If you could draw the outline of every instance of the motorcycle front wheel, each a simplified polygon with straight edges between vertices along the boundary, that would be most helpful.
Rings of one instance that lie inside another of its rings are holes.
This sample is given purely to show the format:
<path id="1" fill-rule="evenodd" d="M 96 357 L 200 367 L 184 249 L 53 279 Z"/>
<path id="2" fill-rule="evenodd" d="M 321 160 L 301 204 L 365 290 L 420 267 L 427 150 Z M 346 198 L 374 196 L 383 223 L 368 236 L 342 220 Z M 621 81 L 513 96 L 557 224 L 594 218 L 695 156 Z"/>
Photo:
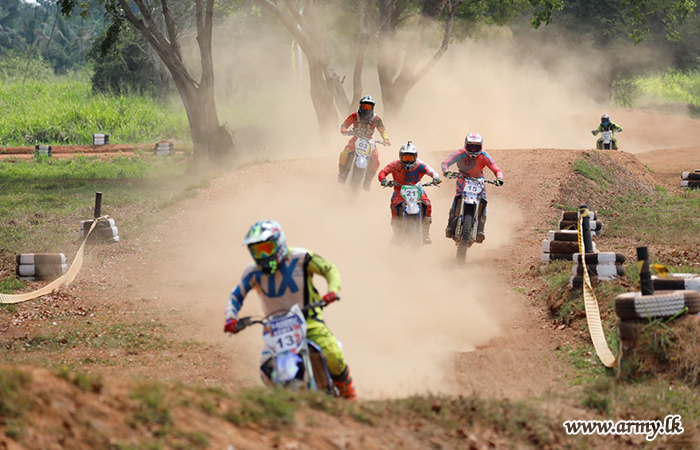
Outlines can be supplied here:
<path id="1" fill-rule="evenodd" d="M 413 215 L 407 215 L 404 221 L 405 233 L 406 242 L 410 244 L 419 246 L 423 244 L 422 239 L 423 235 L 422 230 L 421 218 L 419 214 Z"/>
<path id="2" fill-rule="evenodd" d="M 465 213 L 462 220 L 461 234 L 461 238 L 457 245 L 457 251 L 456 258 L 458 262 L 463 263 L 466 259 L 466 255 L 467 251 L 471 245 L 470 240 L 474 223 L 473 217 L 472 213 Z"/>

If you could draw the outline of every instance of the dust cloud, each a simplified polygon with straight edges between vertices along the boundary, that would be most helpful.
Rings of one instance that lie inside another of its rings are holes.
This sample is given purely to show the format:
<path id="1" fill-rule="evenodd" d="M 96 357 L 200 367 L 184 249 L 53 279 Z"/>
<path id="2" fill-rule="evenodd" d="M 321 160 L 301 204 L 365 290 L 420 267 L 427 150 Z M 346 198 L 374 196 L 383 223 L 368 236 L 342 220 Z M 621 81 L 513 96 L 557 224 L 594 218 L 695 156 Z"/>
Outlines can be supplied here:
<path id="1" fill-rule="evenodd" d="M 372 191 L 351 199 L 336 181 L 337 157 L 348 139 L 339 134 L 332 142 L 321 144 L 308 89 L 306 66 L 293 72 L 290 66 L 291 39 L 277 34 L 271 39 L 257 39 L 242 46 L 227 44 L 216 49 L 219 114 L 235 131 L 241 162 L 256 162 L 215 183 L 212 196 L 193 206 L 181 225 L 187 238 L 179 242 L 177 252 L 189 258 L 166 261 L 180 280 L 172 299 L 202 324 L 194 337 L 221 343 L 235 358 L 233 370 L 254 384 L 258 371 L 258 358 L 262 343 L 259 330 L 249 330 L 228 340 L 221 333 L 226 297 L 251 259 L 241 242 L 252 222 L 271 218 L 283 224 L 289 245 L 309 248 L 336 264 L 343 278 L 342 300 L 325 311 L 326 322 L 342 343 L 360 395 L 367 399 L 431 392 L 453 392 L 458 389 L 453 365 L 456 353 L 474 351 L 502 333 L 502 328 L 522 311 L 521 301 L 493 271 L 490 259 L 511 242 L 516 225 L 523 219 L 517 205 L 491 200 L 486 242 L 470 249 L 466 266 L 456 266 L 453 243 L 441 236 L 455 187 L 449 182 L 428 192 L 433 204 L 432 245 L 413 251 L 390 245 L 389 191 L 374 184 Z M 522 58 L 506 40 L 491 44 L 475 43 L 452 45 L 440 62 L 410 93 L 400 119 L 383 118 L 394 146 L 380 149 L 382 166 L 396 158 L 399 144 L 411 139 L 419 148 L 419 156 L 436 169 L 449 152 L 462 146 L 466 133 L 477 130 L 484 136 L 486 148 L 593 148 L 594 141 L 589 131 L 597 125 L 602 108 L 591 98 L 588 71 L 600 69 L 605 58 L 581 60 L 561 49 L 561 60 L 554 72 L 535 58 Z M 378 98 L 377 113 L 384 114 L 380 93 L 371 64 L 365 74 L 364 91 Z M 260 314 L 254 294 L 249 296 L 240 315 Z M 320 292 L 325 292 L 323 279 L 316 281 Z M 188 232 L 205 226 L 205 233 Z"/>
<path id="2" fill-rule="evenodd" d="M 513 205 L 493 203 L 490 208 L 486 243 L 470 249 L 465 267 L 455 265 L 455 245 L 442 235 L 454 187 L 431 188 L 436 221 L 432 228 L 433 245 L 411 250 L 389 244 L 391 234 L 389 204 L 391 193 L 375 184 L 370 192 L 363 192 L 355 199 L 335 179 L 333 158 L 313 158 L 256 165 L 237 174 L 236 178 L 220 179 L 212 188 L 214 195 L 188 209 L 187 216 L 174 218 L 186 239 L 180 239 L 175 253 L 189 257 L 170 257 L 162 263 L 163 270 L 172 271 L 178 291 L 168 297 L 201 325 L 192 338 L 221 343 L 236 358 L 232 370 L 255 385 L 262 342 L 260 328 L 252 328 L 231 338 L 225 338 L 221 332 L 226 298 L 251 259 L 242 241 L 251 224 L 261 219 L 275 219 L 283 225 L 289 246 L 308 248 L 338 266 L 343 281 L 340 300 L 324 311 L 325 320 L 342 344 L 360 395 L 364 398 L 403 396 L 416 393 L 455 392 L 453 359 L 457 353 L 473 351 L 498 335 L 504 322 L 513 318 L 518 309 L 516 296 L 489 269 L 489 257 L 512 239 L 511 231 L 519 219 Z M 256 293 L 250 293 L 240 315 L 260 315 L 260 308 Z M 315 282 L 321 294 L 327 291 L 323 277 L 316 277 Z M 187 232 L 203 222 L 207 223 L 205 233 Z"/>

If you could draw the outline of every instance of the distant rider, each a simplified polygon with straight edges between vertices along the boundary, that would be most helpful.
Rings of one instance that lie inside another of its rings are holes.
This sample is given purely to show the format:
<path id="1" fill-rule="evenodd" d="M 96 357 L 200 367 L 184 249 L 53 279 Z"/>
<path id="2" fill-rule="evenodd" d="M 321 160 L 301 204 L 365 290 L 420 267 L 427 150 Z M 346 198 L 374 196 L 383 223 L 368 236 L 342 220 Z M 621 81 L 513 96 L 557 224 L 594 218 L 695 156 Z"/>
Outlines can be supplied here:
<path id="1" fill-rule="evenodd" d="M 597 129 L 590 131 L 596 137 L 600 132 L 607 131 L 619 132 L 623 131 L 622 127 L 615 123 L 610 120 L 610 116 L 607 114 L 603 114 L 601 117 L 601 122 Z M 616 138 L 613 133 L 612 138 L 613 149 L 617 150 L 618 148 Z M 599 148 L 602 137 L 598 139 L 596 147 Z"/>
<path id="2" fill-rule="evenodd" d="M 232 292 L 226 310 L 225 332 L 236 333 L 237 316 L 247 294 L 254 290 L 259 294 L 264 313 L 267 315 L 277 310 L 291 308 L 295 303 L 302 307 L 309 303 L 321 301 L 329 304 L 340 298 L 337 294 L 341 286 L 340 274 L 333 264 L 310 251 L 302 248 L 288 248 L 285 235 L 279 223 L 275 221 L 259 221 L 251 227 L 244 241 L 254 260 L 245 270 L 239 283 Z M 356 400 L 356 393 L 349 370 L 338 342 L 323 320 L 321 308 L 316 308 L 305 312 L 307 323 L 307 338 L 314 342 L 322 349 L 334 384 L 339 390 L 341 396 L 349 400 Z M 328 292 L 322 298 L 312 283 L 313 274 L 322 275 L 327 280 Z"/>
<path id="3" fill-rule="evenodd" d="M 442 172 L 446 176 L 451 175 L 448 171 L 449 166 L 456 163 L 461 175 L 475 178 L 480 177 L 484 177 L 483 171 L 484 167 L 488 167 L 494 174 L 497 178 L 496 185 L 500 187 L 503 183 L 503 173 L 488 154 L 483 149 L 483 137 L 478 133 L 469 133 L 465 139 L 465 146 L 456 151 L 443 161 L 441 165 Z M 457 179 L 456 190 L 456 195 L 453 201 L 449 214 L 448 223 L 445 232 L 446 237 L 452 239 L 454 235 L 453 223 L 456 213 L 457 201 L 462 192 L 465 182 L 461 179 Z M 484 229 L 486 221 L 486 204 L 483 209 L 481 217 L 478 224 L 476 242 L 481 244 L 485 239 Z M 484 201 L 486 199 L 485 190 L 483 194 Z"/>
<path id="4" fill-rule="evenodd" d="M 418 184 L 424 175 L 428 175 L 432 177 L 435 184 L 439 184 L 441 180 L 437 172 L 431 167 L 419 159 L 417 148 L 410 140 L 400 148 L 398 160 L 393 161 L 381 170 L 378 177 L 382 186 L 387 186 L 389 182 L 386 177 L 391 174 L 394 181 L 400 185 L 404 185 L 408 184 L 413 185 Z M 400 186 L 395 186 L 390 205 L 392 217 L 392 221 L 393 235 L 392 242 L 398 242 L 398 234 L 401 224 L 399 218 L 399 212 L 397 207 L 403 200 L 400 194 Z M 425 220 L 423 228 L 423 244 L 430 244 L 429 230 L 432 219 L 431 215 L 432 209 L 431 203 L 424 191 L 420 200 L 425 206 Z"/>
<path id="5" fill-rule="evenodd" d="M 370 95 L 366 95 L 360 99 L 358 111 L 354 112 L 348 116 L 341 126 L 340 130 L 341 134 L 346 135 L 350 132 L 350 127 L 352 126 L 352 132 L 367 139 L 371 139 L 374 133 L 375 129 L 379 132 L 387 146 L 391 146 L 385 127 L 381 118 L 374 111 L 375 101 Z M 338 182 L 345 183 L 350 169 L 348 162 L 352 159 L 348 157 L 355 149 L 355 144 L 357 137 L 353 136 L 340 154 Z M 371 154 L 372 164 L 368 169 L 368 174 L 366 174 L 363 189 L 370 190 L 371 182 L 380 165 L 378 151 L 375 149 Z"/>

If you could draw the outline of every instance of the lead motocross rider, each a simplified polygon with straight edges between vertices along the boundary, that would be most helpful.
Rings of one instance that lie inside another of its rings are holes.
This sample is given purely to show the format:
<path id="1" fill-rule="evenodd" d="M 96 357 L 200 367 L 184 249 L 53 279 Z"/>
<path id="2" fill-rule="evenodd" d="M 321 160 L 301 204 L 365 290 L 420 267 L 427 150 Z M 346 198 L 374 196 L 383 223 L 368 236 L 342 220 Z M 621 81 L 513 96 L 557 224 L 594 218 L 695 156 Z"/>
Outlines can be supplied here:
<path id="1" fill-rule="evenodd" d="M 338 295 L 341 285 L 340 275 L 333 264 L 312 252 L 302 248 L 288 248 L 285 235 L 279 223 L 275 221 L 259 221 L 252 226 L 244 240 L 254 260 L 245 270 L 239 283 L 232 292 L 226 310 L 226 320 L 224 331 L 236 334 L 237 315 L 247 294 L 253 290 L 258 292 L 265 315 L 281 309 L 287 309 L 296 304 L 302 307 L 309 303 L 321 301 L 327 305 L 339 299 Z M 323 320 L 321 308 L 316 308 L 305 312 L 307 323 L 307 338 L 316 343 L 321 349 L 326 360 L 331 377 L 341 396 L 348 400 L 356 400 L 356 392 L 342 351 L 337 340 Z M 327 281 L 328 293 L 321 297 L 313 284 L 312 278 L 314 274 L 322 275 Z"/>
<path id="2" fill-rule="evenodd" d="M 340 130 L 341 134 L 346 135 L 350 132 L 350 127 L 353 126 L 352 132 L 367 139 L 371 139 L 374 133 L 375 129 L 379 132 L 387 146 L 391 146 L 385 127 L 381 118 L 374 112 L 375 100 L 369 95 L 364 95 L 359 102 L 359 109 L 348 116 L 341 126 Z M 339 159 L 339 169 L 338 182 L 344 184 L 349 172 L 348 162 L 350 161 L 349 154 L 355 150 L 355 144 L 357 137 L 353 136 L 341 153 Z M 368 173 L 365 177 L 363 188 L 368 191 L 370 188 L 371 182 L 380 165 L 378 152 L 375 147 L 371 154 L 372 164 L 368 169 Z"/>
<path id="3" fill-rule="evenodd" d="M 603 114 L 601 117 L 601 123 L 597 129 L 590 131 L 595 136 L 604 131 L 608 131 L 619 132 L 623 131 L 622 127 L 613 122 L 611 122 L 609 114 Z M 617 141 L 613 133 L 612 138 L 613 149 L 618 150 Z M 599 148 L 600 144 L 602 137 L 597 140 L 596 147 Z"/>
<path id="4" fill-rule="evenodd" d="M 390 206 L 392 217 L 391 221 L 393 232 L 392 243 L 398 242 L 401 224 L 398 214 L 397 206 L 404 200 L 400 195 L 401 185 L 414 185 L 418 184 L 424 175 L 428 174 L 433 178 L 433 182 L 437 185 L 442 181 L 436 171 L 418 158 L 418 151 L 414 144 L 410 140 L 400 148 L 399 159 L 391 162 L 379 172 L 378 178 L 382 186 L 387 186 L 389 182 L 386 177 L 391 174 L 394 181 L 399 184 L 394 187 L 394 192 L 391 198 Z M 425 220 L 423 228 L 423 244 L 430 244 L 429 230 L 432 219 L 431 215 L 432 209 L 431 203 L 424 190 L 420 199 L 425 206 Z"/>
<path id="5" fill-rule="evenodd" d="M 441 167 L 442 171 L 445 176 L 449 176 L 453 173 L 447 171 L 450 165 L 456 164 L 460 174 L 464 176 L 475 178 L 480 177 L 484 177 L 483 171 L 484 167 L 488 167 L 494 174 L 497 177 L 496 182 L 497 187 L 503 185 L 503 173 L 488 154 L 483 149 L 483 137 L 478 133 L 469 133 L 464 140 L 465 146 L 454 152 L 446 159 L 442 162 Z M 454 235 L 453 222 L 456 214 L 457 202 L 464 187 L 464 180 L 457 178 L 456 189 L 456 194 L 449 212 L 448 223 L 445 232 L 446 237 L 452 239 Z M 486 221 L 486 206 L 485 204 L 478 224 L 476 242 L 481 244 L 485 239 L 484 229 Z M 485 189 L 482 196 L 485 200 Z"/>

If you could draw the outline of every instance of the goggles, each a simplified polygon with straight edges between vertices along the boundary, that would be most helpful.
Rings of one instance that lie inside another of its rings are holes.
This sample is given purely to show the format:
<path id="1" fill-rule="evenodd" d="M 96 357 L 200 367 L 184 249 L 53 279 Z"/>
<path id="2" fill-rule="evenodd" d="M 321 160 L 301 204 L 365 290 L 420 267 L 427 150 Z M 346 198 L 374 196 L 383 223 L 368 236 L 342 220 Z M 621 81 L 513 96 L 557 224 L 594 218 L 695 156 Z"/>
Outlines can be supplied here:
<path id="1" fill-rule="evenodd" d="M 272 257 L 276 254 L 277 250 L 277 244 L 272 241 L 265 241 L 263 242 L 251 244 L 248 246 L 251 254 L 255 260 L 261 260 Z"/>
<path id="2" fill-rule="evenodd" d="M 466 149 L 469 153 L 471 153 L 475 154 L 480 152 L 482 148 L 481 144 L 467 144 Z"/>
<path id="3" fill-rule="evenodd" d="M 360 105 L 360 109 L 365 110 L 373 110 L 374 107 L 375 106 L 370 103 L 363 103 Z"/>
<path id="4" fill-rule="evenodd" d="M 416 162 L 417 158 L 416 154 L 413 154 L 405 153 L 400 155 L 400 158 L 401 162 L 406 163 L 412 163 Z"/>

